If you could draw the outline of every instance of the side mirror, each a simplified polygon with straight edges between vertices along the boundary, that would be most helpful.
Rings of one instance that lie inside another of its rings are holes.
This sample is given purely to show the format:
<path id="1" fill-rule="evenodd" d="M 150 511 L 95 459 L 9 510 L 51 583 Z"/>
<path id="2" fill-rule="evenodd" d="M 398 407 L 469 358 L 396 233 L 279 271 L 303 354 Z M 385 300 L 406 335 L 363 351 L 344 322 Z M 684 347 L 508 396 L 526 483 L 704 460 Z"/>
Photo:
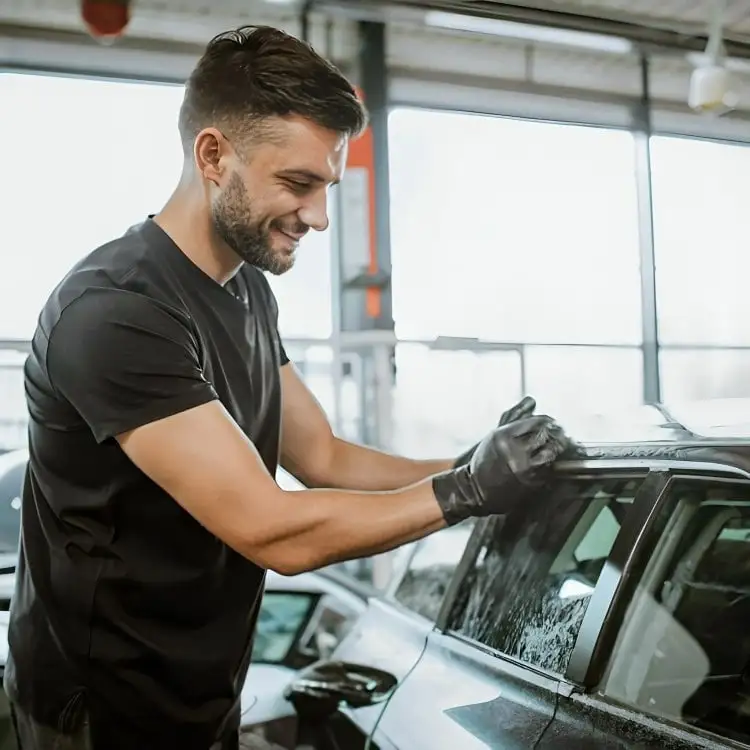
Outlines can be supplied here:
<path id="1" fill-rule="evenodd" d="M 343 704 L 351 708 L 359 708 L 380 703 L 388 698 L 397 684 L 397 679 L 391 674 L 371 667 L 340 661 L 316 662 L 301 672 L 298 676 L 286 689 L 284 695 L 294 706 L 300 718 L 318 721 L 331 715 Z"/>

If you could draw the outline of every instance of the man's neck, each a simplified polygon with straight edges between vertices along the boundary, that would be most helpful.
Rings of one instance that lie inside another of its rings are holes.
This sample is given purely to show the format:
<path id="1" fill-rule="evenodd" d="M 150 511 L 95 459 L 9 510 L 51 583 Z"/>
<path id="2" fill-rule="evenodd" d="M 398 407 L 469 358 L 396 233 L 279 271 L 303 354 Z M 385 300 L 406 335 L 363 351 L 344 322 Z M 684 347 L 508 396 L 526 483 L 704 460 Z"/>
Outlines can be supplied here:
<path id="1" fill-rule="evenodd" d="M 235 253 L 216 237 L 203 196 L 197 194 L 197 190 L 181 183 L 160 212 L 155 215 L 153 220 L 172 240 L 185 255 L 208 276 L 223 285 L 235 275 L 241 266 L 241 262 Z"/>

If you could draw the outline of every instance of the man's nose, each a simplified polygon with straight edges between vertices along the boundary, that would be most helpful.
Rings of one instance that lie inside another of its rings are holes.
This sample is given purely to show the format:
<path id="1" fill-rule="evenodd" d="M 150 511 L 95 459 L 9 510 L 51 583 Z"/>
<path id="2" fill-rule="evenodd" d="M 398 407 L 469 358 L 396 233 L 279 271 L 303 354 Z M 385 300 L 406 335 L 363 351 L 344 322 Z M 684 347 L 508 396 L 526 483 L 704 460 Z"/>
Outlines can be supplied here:
<path id="1" fill-rule="evenodd" d="M 309 199 L 298 213 L 298 217 L 306 225 L 317 231 L 325 231 L 329 225 L 329 220 L 327 212 L 327 192 L 321 190 Z"/>

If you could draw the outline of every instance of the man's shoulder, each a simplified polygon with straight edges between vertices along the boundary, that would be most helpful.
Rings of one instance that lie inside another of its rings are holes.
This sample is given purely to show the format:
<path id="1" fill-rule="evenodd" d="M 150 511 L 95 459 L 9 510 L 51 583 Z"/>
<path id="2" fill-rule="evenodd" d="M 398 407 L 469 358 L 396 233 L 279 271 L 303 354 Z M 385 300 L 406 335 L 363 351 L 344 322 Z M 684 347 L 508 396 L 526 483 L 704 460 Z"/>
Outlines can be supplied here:
<path id="1" fill-rule="evenodd" d="M 81 258 L 60 281 L 48 298 L 39 317 L 38 327 L 47 337 L 60 319 L 64 311 L 73 304 L 97 305 L 91 300 L 122 300 L 134 294 L 147 298 L 152 298 L 154 302 L 166 304 L 169 299 L 160 280 L 161 272 L 157 258 L 153 257 L 152 248 L 141 231 L 142 225 L 136 225 L 123 234 L 101 245 Z"/>
<path id="2" fill-rule="evenodd" d="M 75 298 L 88 288 L 97 287 L 117 289 L 130 276 L 144 256 L 146 248 L 141 236 L 133 230 L 128 232 L 103 244 L 83 255 L 70 269 L 60 281 L 46 304 L 65 303 Z"/>

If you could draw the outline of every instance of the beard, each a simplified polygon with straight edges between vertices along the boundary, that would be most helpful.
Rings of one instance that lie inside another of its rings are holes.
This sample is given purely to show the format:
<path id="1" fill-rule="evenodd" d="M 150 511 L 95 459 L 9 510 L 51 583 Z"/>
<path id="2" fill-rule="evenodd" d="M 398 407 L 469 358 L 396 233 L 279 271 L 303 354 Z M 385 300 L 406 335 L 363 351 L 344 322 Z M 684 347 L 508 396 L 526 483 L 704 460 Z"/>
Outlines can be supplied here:
<path id="1" fill-rule="evenodd" d="M 227 187 L 214 203 L 211 211 L 214 230 L 230 249 L 236 253 L 242 261 L 275 275 L 280 275 L 291 269 L 294 263 L 294 252 L 274 250 L 271 229 L 283 229 L 277 222 L 266 223 L 262 217 L 257 216 L 246 188 L 239 175 L 235 172 L 230 178 Z"/>

